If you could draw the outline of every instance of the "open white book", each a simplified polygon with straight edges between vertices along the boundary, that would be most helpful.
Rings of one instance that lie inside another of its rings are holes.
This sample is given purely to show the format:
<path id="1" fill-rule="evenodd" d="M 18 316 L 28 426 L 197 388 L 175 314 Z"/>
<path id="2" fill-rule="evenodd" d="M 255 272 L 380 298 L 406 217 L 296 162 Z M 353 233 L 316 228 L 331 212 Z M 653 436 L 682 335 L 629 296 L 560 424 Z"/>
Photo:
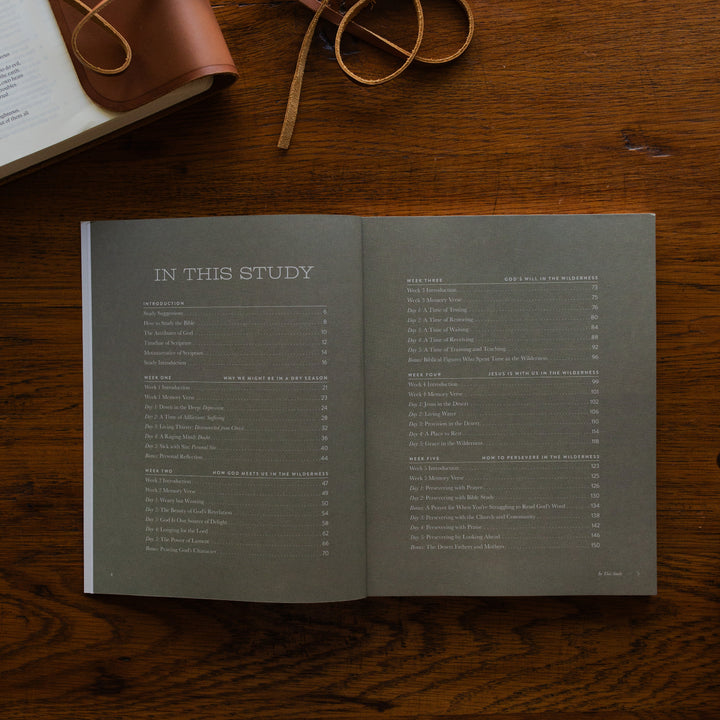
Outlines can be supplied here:
<path id="1" fill-rule="evenodd" d="M 77 75 L 86 71 L 72 61 L 58 23 L 66 21 L 64 15 L 55 16 L 48 0 L 0 0 L 0 180 L 151 116 L 208 90 L 218 77 L 231 78 L 235 72 L 218 28 L 213 26 L 214 18 L 205 0 L 195 3 L 198 11 L 204 15 L 209 32 L 208 53 L 220 60 L 218 64 L 199 69 L 195 77 L 166 92 L 161 88 L 153 99 L 140 98 L 133 109 L 118 111 L 102 106 L 88 96 Z M 146 61 L 143 49 L 135 45 L 133 62 L 140 64 Z M 126 78 L 110 79 L 104 82 L 123 84 Z M 120 11 L 126 11 L 127 3 L 116 3 Z M 68 6 L 70 22 L 74 20 L 72 7 Z M 131 15 L 125 22 L 136 22 Z M 98 32 L 97 28 L 91 28 L 90 32 Z M 110 43 L 113 38 L 105 33 Z"/>

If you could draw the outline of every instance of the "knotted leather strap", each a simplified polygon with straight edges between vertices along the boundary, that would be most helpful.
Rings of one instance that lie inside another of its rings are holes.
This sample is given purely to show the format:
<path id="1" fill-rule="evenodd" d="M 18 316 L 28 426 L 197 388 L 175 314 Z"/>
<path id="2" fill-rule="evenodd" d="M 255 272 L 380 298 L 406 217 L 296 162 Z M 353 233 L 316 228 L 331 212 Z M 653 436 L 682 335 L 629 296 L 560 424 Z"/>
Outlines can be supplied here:
<path id="1" fill-rule="evenodd" d="M 296 121 L 306 61 L 310 46 L 319 18 L 323 16 L 338 25 L 334 48 L 336 59 L 342 70 L 355 81 L 367 85 L 378 85 L 394 79 L 406 70 L 413 61 L 432 64 L 441 64 L 451 62 L 464 53 L 472 39 L 474 31 L 474 15 L 468 0 L 455 0 L 464 10 L 467 16 L 467 35 L 461 46 L 449 55 L 438 58 L 423 56 L 418 53 L 424 34 L 424 15 L 420 0 L 412 0 L 417 20 L 417 31 L 416 40 L 411 50 L 407 50 L 366 28 L 354 22 L 354 18 L 366 7 L 375 0 L 359 0 L 344 14 L 338 13 L 329 7 L 329 0 L 298 0 L 304 5 L 316 11 L 305 34 L 299 55 L 291 87 L 283 125 L 278 145 L 280 149 L 288 149 Z M 346 31 L 383 49 L 405 59 L 397 69 L 385 76 L 378 78 L 365 78 L 350 70 L 342 58 L 341 49 L 342 37 Z"/>
<path id="2" fill-rule="evenodd" d="M 91 8 L 80 0 L 64 0 L 71 6 L 83 13 L 83 17 L 73 30 L 71 41 L 73 53 L 79 62 L 87 68 L 95 72 L 106 75 L 112 75 L 122 73 L 129 66 L 132 59 L 132 49 L 125 37 L 111 24 L 104 19 L 99 13 L 114 0 L 101 0 L 95 7 Z M 79 49 L 78 38 L 85 25 L 92 21 L 97 23 L 117 39 L 124 51 L 124 61 L 116 67 L 110 68 L 101 67 L 88 60 Z"/>

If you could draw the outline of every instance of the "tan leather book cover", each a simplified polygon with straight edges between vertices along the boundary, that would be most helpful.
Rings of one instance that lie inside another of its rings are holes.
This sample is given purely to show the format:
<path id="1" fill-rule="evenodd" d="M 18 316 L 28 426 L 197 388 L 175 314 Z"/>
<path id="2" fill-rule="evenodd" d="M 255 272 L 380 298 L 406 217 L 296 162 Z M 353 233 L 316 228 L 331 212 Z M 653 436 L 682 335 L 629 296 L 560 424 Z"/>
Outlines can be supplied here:
<path id="1" fill-rule="evenodd" d="M 77 59 L 71 45 L 72 32 L 83 18 L 83 12 L 65 0 L 49 0 L 82 86 L 92 100 L 107 109 L 123 112 L 137 108 L 189 82 L 205 76 L 214 75 L 217 83 L 230 84 L 237 76 L 237 71 L 208 0 L 117 0 L 102 10 L 102 17 L 126 39 L 132 51 L 132 59 L 127 69 L 116 75 L 104 75 L 87 68 Z M 88 22 L 77 37 L 78 47 L 87 60 L 101 67 L 115 67 L 123 63 L 124 51 L 118 39 L 96 22 Z M 90 9 L 99 4 L 99 0 L 85 0 Z"/>

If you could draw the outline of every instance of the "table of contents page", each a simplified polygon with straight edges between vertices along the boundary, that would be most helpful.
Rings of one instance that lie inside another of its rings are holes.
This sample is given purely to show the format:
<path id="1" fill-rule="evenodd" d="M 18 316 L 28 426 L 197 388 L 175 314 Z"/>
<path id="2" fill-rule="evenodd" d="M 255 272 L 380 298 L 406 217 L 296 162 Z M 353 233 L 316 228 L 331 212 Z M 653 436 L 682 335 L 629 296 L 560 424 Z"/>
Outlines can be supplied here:
<path id="1" fill-rule="evenodd" d="M 86 249 L 86 276 L 92 279 L 86 311 L 91 318 L 92 360 L 91 394 L 95 414 L 88 428 L 92 435 L 93 587 L 94 591 L 296 601 L 356 597 L 365 593 L 361 281 L 359 231 L 356 219 L 300 218 L 248 218 L 91 224 Z"/>
<path id="2" fill-rule="evenodd" d="M 599 219 L 503 218 L 505 234 L 498 232 L 497 219 L 444 219 L 433 234 L 433 220 L 420 228 L 410 220 L 401 239 L 397 226 L 379 221 L 366 232 L 366 347 L 368 360 L 370 584 L 372 592 L 422 593 L 430 580 L 448 594 L 528 594 L 560 587 L 566 592 L 628 592 L 653 585 L 654 572 L 644 559 L 653 536 L 654 464 L 653 394 L 654 390 L 654 275 L 647 231 L 636 238 L 637 217 L 626 232 L 621 217 Z"/>

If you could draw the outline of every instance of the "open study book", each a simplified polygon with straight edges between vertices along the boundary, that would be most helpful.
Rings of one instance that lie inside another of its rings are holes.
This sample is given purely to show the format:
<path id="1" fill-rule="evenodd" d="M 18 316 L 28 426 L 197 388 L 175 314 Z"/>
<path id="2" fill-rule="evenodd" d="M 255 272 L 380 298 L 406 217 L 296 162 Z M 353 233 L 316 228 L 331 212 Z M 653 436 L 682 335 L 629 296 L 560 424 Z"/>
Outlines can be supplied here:
<path id="1" fill-rule="evenodd" d="M 653 594 L 656 590 L 655 517 L 655 298 L 654 219 L 652 215 L 427 217 L 271 216 L 96 222 L 82 225 L 85 394 L 85 579 L 87 592 L 286 602 L 330 601 L 382 595 L 470 595 Z"/>
<path id="2" fill-rule="evenodd" d="M 126 71 L 110 76 L 86 69 L 70 51 L 72 31 L 84 17 L 70 0 L 0 0 L 0 180 L 161 112 L 234 79 L 237 73 L 208 0 L 183 0 L 181 13 L 176 0 L 124 0 L 109 5 L 102 13 L 114 30 L 129 42 L 132 60 Z M 118 68 L 122 59 L 118 37 L 92 21 L 78 37 L 78 46 L 85 59 L 103 68 Z"/>

